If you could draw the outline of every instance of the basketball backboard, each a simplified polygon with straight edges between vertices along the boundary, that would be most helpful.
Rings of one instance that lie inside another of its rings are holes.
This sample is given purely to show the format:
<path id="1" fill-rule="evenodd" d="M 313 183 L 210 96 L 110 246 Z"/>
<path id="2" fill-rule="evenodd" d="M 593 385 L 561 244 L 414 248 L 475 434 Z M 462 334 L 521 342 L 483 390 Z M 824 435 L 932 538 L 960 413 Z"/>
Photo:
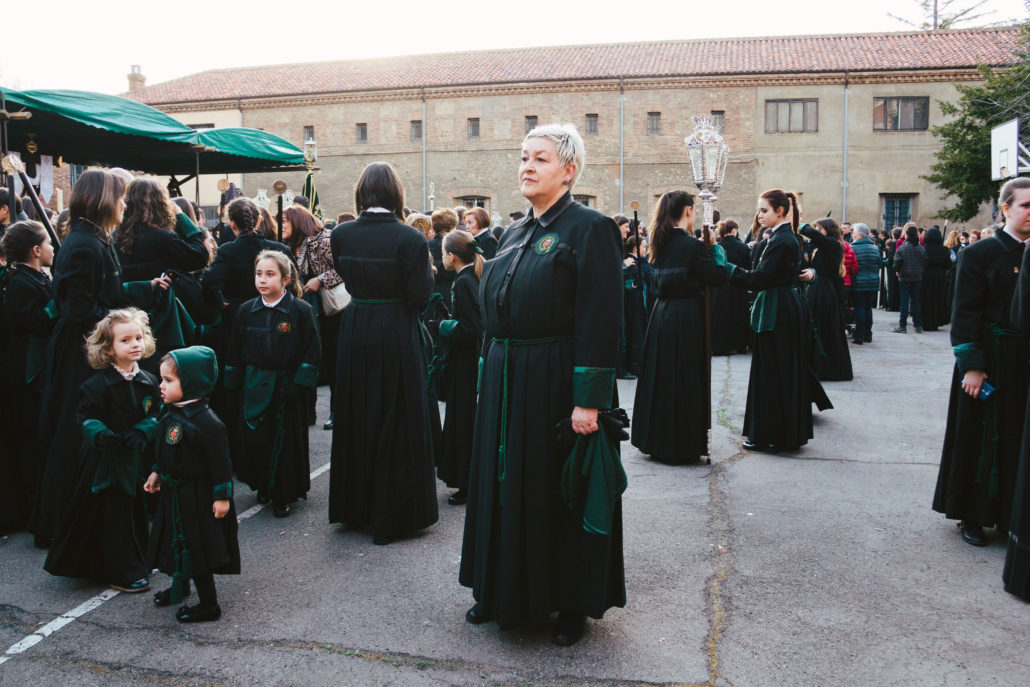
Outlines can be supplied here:
<path id="1" fill-rule="evenodd" d="M 1018 172 L 1019 142 L 1019 134 L 1018 119 L 1014 119 L 991 129 L 991 178 L 995 181 L 1017 176 Z"/>

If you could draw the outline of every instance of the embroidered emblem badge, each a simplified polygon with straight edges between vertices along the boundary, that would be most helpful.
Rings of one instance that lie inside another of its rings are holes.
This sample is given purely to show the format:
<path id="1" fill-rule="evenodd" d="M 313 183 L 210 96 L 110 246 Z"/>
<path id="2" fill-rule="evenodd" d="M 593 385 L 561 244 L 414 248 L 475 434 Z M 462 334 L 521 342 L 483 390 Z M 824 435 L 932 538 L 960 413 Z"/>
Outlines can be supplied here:
<path id="1" fill-rule="evenodd" d="M 552 251 L 557 244 L 559 237 L 554 233 L 548 233 L 543 236 L 536 244 L 534 248 L 534 252 L 539 255 L 544 255 Z"/>
<path id="2" fill-rule="evenodd" d="M 171 445 L 174 445 L 180 442 L 182 438 L 182 427 L 178 422 L 170 426 L 166 434 L 166 442 Z"/>
<path id="3" fill-rule="evenodd" d="M 287 334 L 291 331 L 291 326 L 289 322 L 285 320 L 278 322 L 276 329 L 279 333 L 283 335 Z"/>
<path id="4" fill-rule="evenodd" d="M 145 414 L 149 412 L 153 405 L 153 399 L 149 396 L 144 397 L 142 406 Z"/>

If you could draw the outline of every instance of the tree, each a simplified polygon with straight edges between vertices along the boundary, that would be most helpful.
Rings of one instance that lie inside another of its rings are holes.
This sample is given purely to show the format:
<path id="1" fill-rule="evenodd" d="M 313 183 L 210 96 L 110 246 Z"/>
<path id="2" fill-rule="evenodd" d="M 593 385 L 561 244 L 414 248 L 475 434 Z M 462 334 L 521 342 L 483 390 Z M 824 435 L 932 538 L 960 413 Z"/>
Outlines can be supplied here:
<path id="1" fill-rule="evenodd" d="M 939 213 L 940 218 L 966 222 L 978 213 L 982 205 L 996 198 L 1000 183 L 990 180 L 990 128 L 1018 117 L 1022 139 L 1030 130 L 1030 26 L 1027 22 L 1021 29 L 1019 48 L 1015 51 L 1016 63 L 1010 68 L 995 70 L 983 65 L 978 67 L 984 82 L 973 86 L 957 85 L 960 97 L 957 103 L 939 101 L 943 114 L 955 118 L 931 131 L 943 142 L 935 163 L 931 167 L 932 173 L 922 177 L 958 199 L 958 204 Z"/>
<path id="2" fill-rule="evenodd" d="M 968 24 L 997 13 L 993 10 L 984 12 L 979 12 L 990 0 L 980 0 L 964 7 L 959 3 L 963 0 L 917 0 L 923 17 L 920 24 L 888 12 L 888 16 L 918 29 L 927 30 L 939 30 L 957 28 L 962 24 Z"/>

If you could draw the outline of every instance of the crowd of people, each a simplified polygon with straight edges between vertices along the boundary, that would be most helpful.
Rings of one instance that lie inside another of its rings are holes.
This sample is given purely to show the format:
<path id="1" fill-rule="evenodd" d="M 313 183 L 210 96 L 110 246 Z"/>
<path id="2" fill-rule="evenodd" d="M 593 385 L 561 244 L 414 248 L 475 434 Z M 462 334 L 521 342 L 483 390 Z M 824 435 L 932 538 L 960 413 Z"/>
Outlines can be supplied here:
<path id="1" fill-rule="evenodd" d="M 566 463 L 586 451 L 618 462 L 618 441 L 625 437 L 655 462 L 695 464 L 710 454 L 710 356 L 752 352 L 743 448 L 768 453 L 797 450 L 813 437 L 812 407 L 833 408 L 821 381 L 852 379 L 849 345 L 870 343 L 873 308 L 898 309 L 903 332 L 910 311 L 917 332 L 946 324 L 954 302 L 953 344 L 959 361 L 935 508 L 960 521 L 966 541 L 983 543 L 982 526 L 1009 530 L 1008 589 L 1030 597 L 1028 507 L 1030 433 L 1022 435 L 1026 398 L 1030 279 L 1019 244 L 1030 237 L 1030 185 L 1007 185 L 1001 199 L 1007 227 L 967 249 L 934 227 L 881 235 L 863 224 L 803 223 L 797 196 L 776 188 L 762 193 L 748 234 L 730 219 L 701 228 L 690 193 L 680 190 L 662 195 L 647 229 L 623 216 L 608 217 L 573 200 L 572 190 L 583 170 L 584 142 L 573 126 L 549 125 L 534 128 L 525 138 L 517 180 L 530 209 L 502 230 L 482 208 L 442 208 L 420 214 L 405 207 L 404 187 L 390 164 L 370 163 L 354 186 L 354 211 L 322 222 L 301 197 L 277 219 L 230 186 L 213 230 L 194 206 L 150 178 L 96 167 L 80 175 L 58 228 L 59 251 L 40 222 L 4 221 L 3 398 L 0 456 L 7 476 L 0 504 L 0 529 L 30 531 L 52 574 L 94 579 L 126 592 L 146 591 L 152 569 L 168 573 L 173 584 L 152 596 L 157 607 L 181 603 L 195 588 L 199 603 L 177 610 L 180 622 L 216 621 L 221 615 L 213 575 L 241 572 L 232 477 L 251 488 L 276 517 L 287 517 L 310 489 L 309 428 L 315 424 L 315 389 L 328 383 L 332 408 L 323 428 L 332 432 L 328 522 L 364 529 L 379 546 L 424 529 L 438 521 L 437 478 L 453 489 L 446 501 L 466 509 L 459 580 L 476 599 L 465 619 L 505 628 L 542 622 L 557 611 L 552 637 L 559 646 L 578 642 L 587 621 L 625 603 L 620 486 L 571 475 Z M 632 422 L 620 408 L 616 378 L 637 377 Z M 978 401 L 990 377 L 999 389 L 989 402 Z"/>

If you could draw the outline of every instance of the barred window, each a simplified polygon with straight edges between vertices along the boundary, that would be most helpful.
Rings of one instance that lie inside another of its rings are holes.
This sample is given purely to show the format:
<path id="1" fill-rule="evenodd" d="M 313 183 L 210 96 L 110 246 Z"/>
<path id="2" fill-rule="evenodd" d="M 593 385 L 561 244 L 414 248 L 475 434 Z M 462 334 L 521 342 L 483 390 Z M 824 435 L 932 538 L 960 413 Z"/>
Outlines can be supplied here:
<path id="1" fill-rule="evenodd" d="M 587 114 L 585 122 L 585 133 L 588 135 L 598 135 L 598 114 Z"/>
<path id="2" fill-rule="evenodd" d="M 421 141 L 423 138 L 423 124 L 422 120 L 411 120 L 410 124 L 411 136 L 411 141 Z"/>
<path id="3" fill-rule="evenodd" d="M 535 116 L 525 116 L 525 131 L 527 134 L 533 129 L 537 127 L 538 123 L 538 117 L 534 115 Z"/>
<path id="4" fill-rule="evenodd" d="M 661 134 L 661 112 L 647 112 L 647 135 L 656 135 Z"/>
<path id="5" fill-rule="evenodd" d="M 468 118 L 468 136 L 470 139 L 475 138 L 479 138 L 480 134 L 480 122 L 479 118 Z"/>
<path id="6" fill-rule="evenodd" d="M 367 123 L 357 123 L 357 143 L 366 143 L 368 139 Z"/>

